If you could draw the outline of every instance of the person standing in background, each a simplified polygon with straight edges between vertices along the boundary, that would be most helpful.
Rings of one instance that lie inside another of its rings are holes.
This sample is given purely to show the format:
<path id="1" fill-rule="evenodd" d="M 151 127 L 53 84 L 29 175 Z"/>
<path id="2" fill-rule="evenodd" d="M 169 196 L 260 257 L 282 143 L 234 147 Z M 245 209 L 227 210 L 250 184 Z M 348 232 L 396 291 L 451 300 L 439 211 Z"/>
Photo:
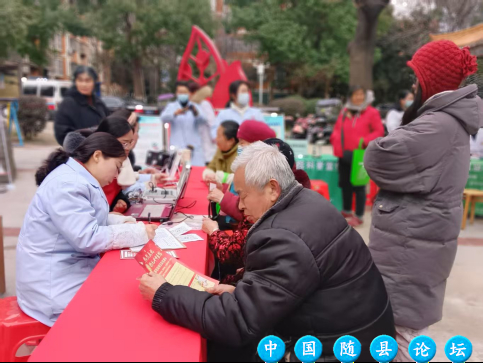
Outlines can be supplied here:
<path id="1" fill-rule="evenodd" d="M 375 262 L 383 276 L 394 311 L 399 352 L 394 362 L 406 362 L 412 360 L 408 354 L 408 345 L 414 337 L 427 334 L 428 327 L 442 320 L 446 283 L 452 269 L 457 250 L 463 211 L 462 200 L 470 166 L 470 135 L 474 135 L 483 125 L 483 102 L 477 94 L 478 88 L 475 84 L 458 89 L 464 79 L 477 71 L 477 58 L 470 54 L 469 48 L 461 49 L 451 41 L 438 41 L 427 44 L 418 50 L 409 64 L 417 76 L 415 102 L 404 114 L 403 126 L 388 135 L 371 143 L 366 151 L 364 164 L 370 177 L 381 189 L 374 206 L 369 247 Z"/>
<path id="2" fill-rule="evenodd" d="M 170 146 L 174 146 L 178 149 L 191 149 L 191 162 L 192 166 L 206 166 L 206 161 L 202 144 L 202 140 L 199 127 L 207 123 L 206 119 L 200 107 L 190 101 L 191 94 L 188 83 L 184 82 L 177 82 L 176 89 L 177 101 L 168 104 L 161 115 L 161 122 L 170 124 L 171 131 L 170 140 Z"/>
<path id="3" fill-rule="evenodd" d="M 250 107 L 250 91 L 249 84 L 245 81 L 240 80 L 230 83 L 229 90 L 230 100 L 226 109 L 222 110 L 218 115 L 216 121 L 211 130 L 212 138 L 215 139 L 218 128 L 224 121 L 237 121 L 240 125 L 247 120 L 252 120 L 264 122 L 265 120 L 263 114 L 260 109 L 256 108 Z"/>
<path id="4" fill-rule="evenodd" d="M 470 137 L 470 148 L 471 156 L 474 158 L 479 159 L 483 159 L 483 129 L 480 129 L 477 134 Z"/>
<path id="5" fill-rule="evenodd" d="M 199 88 L 199 85 L 194 82 L 190 84 L 190 90 L 193 95 L 191 99 L 192 102 L 199 105 L 206 119 L 206 124 L 200 125 L 199 129 L 202 140 L 203 149 L 206 162 L 212 160 L 216 152 L 216 144 L 211 135 L 211 129 L 216 121 L 216 116 L 215 111 L 211 103 L 208 99 L 212 97 L 213 91 L 210 86 L 206 86 Z"/>
<path id="6" fill-rule="evenodd" d="M 94 95 L 95 85 L 98 80 L 98 76 L 96 72 L 93 68 L 85 66 L 79 66 L 74 73 L 74 85 L 67 93 L 60 105 L 58 110 L 55 115 L 54 128 L 56 140 L 62 146 L 68 133 L 82 129 L 96 127 L 100 124 L 101 120 L 108 116 L 110 112 L 102 100 Z"/>
<path id="7" fill-rule="evenodd" d="M 386 126 L 389 133 L 395 130 L 401 125 L 403 116 L 405 111 L 410 107 L 411 107 L 414 101 L 414 94 L 407 90 L 404 90 L 399 93 L 398 97 L 398 101 L 392 109 L 388 112 L 386 119 Z"/>
<path id="8" fill-rule="evenodd" d="M 343 196 L 343 216 L 347 218 L 350 225 L 354 227 L 363 224 L 363 217 L 365 212 L 366 198 L 366 186 L 362 186 L 354 187 L 351 182 L 351 178 L 353 151 L 357 149 L 362 141 L 363 147 L 367 147 L 369 143 L 379 137 L 384 136 L 384 129 L 379 112 L 378 110 L 371 106 L 373 99 L 370 92 L 366 92 L 361 86 L 355 86 L 351 88 L 349 100 L 343 109 L 336 123 L 331 139 L 334 151 L 334 155 L 339 158 L 339 184 L 342 190 Z M 356 216 L 353 215 L 352 210 L 353 195 L 355 192 L 356 198 Z"/>

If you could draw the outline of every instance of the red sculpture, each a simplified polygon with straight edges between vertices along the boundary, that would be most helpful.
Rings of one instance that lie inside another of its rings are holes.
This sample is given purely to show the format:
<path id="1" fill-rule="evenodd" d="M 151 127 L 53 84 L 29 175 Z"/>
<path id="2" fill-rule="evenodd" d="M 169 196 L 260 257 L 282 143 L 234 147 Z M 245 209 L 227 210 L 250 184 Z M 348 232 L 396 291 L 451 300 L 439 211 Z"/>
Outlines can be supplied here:
<path id="1" fill-rule="evenodd" d="M 242 80 L 247 81 L 247 78 L 242 68 L 240 60 L 229 64 L 222 58 L 216 46 L 212 40 L 203 30 L 196 26 L 193 26 L 191 36 L 181 62 L 177 79 L 181 81 L 191 81 L 203 86 L 218 77 L 211 101 L 215 109 L 221 109 L 225 107 L 229 100 L 229 84 L 237 80 Z M 211 56 L 216 64 L 216 71 L 208 77 L 205 73 L 210 63 Z M 194 76 L 190 60 L 194 63 L 198 71 L 198 76 Z M 194 50 L 197 45 L 197 53 L 193 54 Z"/>

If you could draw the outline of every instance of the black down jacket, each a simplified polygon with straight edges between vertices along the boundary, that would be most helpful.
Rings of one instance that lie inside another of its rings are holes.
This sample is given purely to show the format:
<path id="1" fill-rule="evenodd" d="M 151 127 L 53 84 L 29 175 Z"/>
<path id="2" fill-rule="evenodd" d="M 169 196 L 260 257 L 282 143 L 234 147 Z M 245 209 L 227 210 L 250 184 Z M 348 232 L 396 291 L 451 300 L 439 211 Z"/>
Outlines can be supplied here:
<path id="1" fill-rule="evenodd" d="M 55 122 L 54 127 L 56 140 L 61 145 L 63 145 L 65 137 L 70 132 L 97 126 L 100 124 L 101 120 L 109 115 L 109 111 L 104 103 L 94 95 L 92 97 L 92 105 L 88 103 L 88 98 L 80 93 L 74 86 L 67 93 L 58 110 L 55 115 Z"/>
<path id="2" fill-rule="evenodd" d="M 243 360 L 247 357 L 237 356 L 225 346 L 242 348 L 237 351 L 250 353 L 250 359 L 256 360 L 256 346 L 263 337 L 272 334 L 278 336 L 287 342 L 287 352 L 292 350 L 297 340 L 306 335 L 313 335 L 320 339 L 324 347 L 324 359 L 333 359 L 333 345 L 338 338 L 344 335 L 352 335 L 362 343 L 361 361 L 372 361 L 369 349 L 373 339 L 380 335 L 396 336 L 392 310 L 381 275 L 374 263 L 368 248 L 359 234 L 350 227 L 338 211 L 320 195 L 295 182 L 289 190 L 252 228 L 247 236 L 245 273 L 243 278 L 237 285 L 234 293 L 215 296 L 186 287 L 165 284 L 158 290 L 153 302 L 153 308 L 169 322 L 183 326 L 200 333 L 212 344 L 227 352 L 226 360 Z M 291 354 L 291 360 L 297 359 Z"/>

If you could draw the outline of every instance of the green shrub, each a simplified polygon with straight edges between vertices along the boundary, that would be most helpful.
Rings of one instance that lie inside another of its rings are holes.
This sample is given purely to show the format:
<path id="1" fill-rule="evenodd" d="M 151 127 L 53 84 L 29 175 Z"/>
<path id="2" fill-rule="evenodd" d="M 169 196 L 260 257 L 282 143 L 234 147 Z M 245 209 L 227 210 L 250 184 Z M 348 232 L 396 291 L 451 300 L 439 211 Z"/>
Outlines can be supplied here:
<path id="1" fill-rule="evenodd" d="M 306 113 L 309 114 L 315 114 L 316 112 L 316 107 L 317 103 L 320 99 L 318 98 L 316 99 L 305 99 Z"/>
<path id="2" fill-rule="evenodd" d="M 45 129 L 47 120 L 48 108 L 45 100 L 42 98 L 34 96 L 22 96 L 19 100 L 19 107 L 18 118 L 21 130 L 24 136 L 27 140 L 30 140 L 36 136 Z"/>
<path id="3" fill-rule="evenodd" d="M 281 112 L 288 116 L 294 116 L 292 117 L 302 116 L 306 114 L 306 106 L 303 98 L 298 96 L 292 96 L 284 98 L 275 100 L 270 103 L 270 106 L 280 108 Z"/>

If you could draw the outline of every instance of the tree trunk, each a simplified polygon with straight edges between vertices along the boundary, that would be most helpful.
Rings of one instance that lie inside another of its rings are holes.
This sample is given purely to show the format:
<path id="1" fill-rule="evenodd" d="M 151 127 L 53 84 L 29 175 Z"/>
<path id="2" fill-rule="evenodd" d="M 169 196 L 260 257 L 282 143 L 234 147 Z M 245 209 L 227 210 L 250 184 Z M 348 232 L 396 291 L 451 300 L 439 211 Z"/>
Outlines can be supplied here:
<path id="1" fill-rule="evenodd" d="M 141 100 L 144 100 L 145 94 L 145 88 L 144 75 L 142 65 L 142 61 L 140 57 L 137 57 L 132 60 L 132 65 L 134 93 L 134 98 Z"/>
<path id="2" fill-rule="evenodd" d="M 102 58 L 101 65 L 102 63 L 102 68 L 104 75 L 104 83 L 106 87 L 106 88 L 110 88 L 112 83 L 111 59 L 113 58 L 113 51 L 111 50 L 104 50 L 101 57 Z"/>
<path id="3" fill-rule="evenodd" d="M 325 95 L 324 95 L 326 99 L 328 99 L 330 98 L 330 94 L 331 78 L 327 77 L 325 81 Z"/>
<path id="4" fill-rule="evenodd" d="M 378 18 L 380 14 L 388 4 L 390 0 L 355 0 L 355 4 L 358 10 L 358 24 L 354 40 L 349 44 L 350 66 L 350 86 L 361 86 L 368 90 L 372 90 L 373 86 L 373 71 L 374 55 L 376 40 Z"/>

